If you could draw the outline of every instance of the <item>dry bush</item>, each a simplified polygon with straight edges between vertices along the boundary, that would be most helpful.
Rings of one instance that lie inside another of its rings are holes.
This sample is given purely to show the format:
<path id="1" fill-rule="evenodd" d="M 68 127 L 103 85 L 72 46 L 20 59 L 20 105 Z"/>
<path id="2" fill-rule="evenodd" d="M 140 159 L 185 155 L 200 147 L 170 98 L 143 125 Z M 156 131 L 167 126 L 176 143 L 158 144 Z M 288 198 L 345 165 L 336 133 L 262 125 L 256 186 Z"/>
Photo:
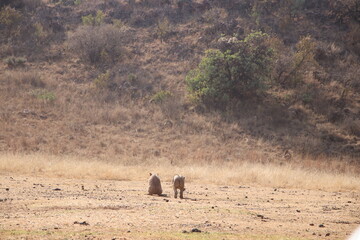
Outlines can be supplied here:
<path id="1" fill-rule="evenodd" d="M 43 88 L 47 85 L 46 84 L 41 77 L 39 72 L 35 71 L 28 71 L 24 70 L 26 71 L 9 71 L 5 73 L 5 77 L 10 84 L 13 84 L 17 86 L 21 85 L 30 86 L 36 88 Z"/>
<path id="2" fill-rule="evenodd" d="M 183 110 L 182 103 L 180 97 L 181 96 L 177 96 L 171 95 L 162 101 L 158 103 L 163 114 L 166 119 L 175 120 L 180 120 L 182 113 L 183 115 Z"/>
<path id="3" fill-rule="evenodd" d="M 349 26 L 350 30 L 349 31 L 346 35 L 345 41 L 347 42 L 347 46 L 359 56 L 360 56 L 360 16 L 360 3 L 359 5 L 359 10 L 358 8 L 359 14 L 358 12 L 359 18 L 359 22 L 355 23 L 351 23 Z"/>
<path id="4" fill-rule="evenodd" d="M 8 57 L 4 59 L 4 63 L 6 63 L 9 68 L 11 68 L 24 67 L 27 60 L 25 59 L 27 58 L 19 57 L 12 56 Z"/>
<path id="5" fill-rule="evenodd" d="M 22 0 L 24 9 L 27 11 L 34 11 L 38 8 L 44 6 L 44 4 L 42 0 Z"/>
<path id="6" fill-rule="evenodd" d="M 342 23 L 346 23 L 352 20 L 355 21 L 360 22 L 360 2 L 357 0 L 335 0 L 331 1 L 328 1 L 330 5 L 330 11 L 331 15 L 335 17 L 338 21 Z"/>
<path id="7" fill-rule="evenodd" d="M 343 123 L 343 128 L 350 134 L 355 136 L 360 137 L 360 120 L 356 119 L 345 119 Z"/>
<path id="8" fill-rule="evenodd" d="M 125 34 L 123 30 L 109 24 L 98 26 L 82 26 L 78 28 L 75 32 L 69 35 L 68 41 L 70 49 L 79 55 L 83 60 L 92 64 L 113 63 L 121 58 L 123 51 L 123 43 L 125 36 Z"/>

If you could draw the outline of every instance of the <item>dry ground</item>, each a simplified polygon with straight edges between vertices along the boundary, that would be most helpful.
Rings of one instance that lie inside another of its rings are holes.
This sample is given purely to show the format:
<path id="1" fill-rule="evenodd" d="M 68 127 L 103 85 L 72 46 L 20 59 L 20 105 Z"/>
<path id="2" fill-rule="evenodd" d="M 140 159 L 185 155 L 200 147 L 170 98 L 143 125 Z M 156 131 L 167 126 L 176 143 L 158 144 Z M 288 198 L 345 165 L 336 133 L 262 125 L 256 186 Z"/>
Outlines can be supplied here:
<path id="1" fill-rule="evenodd" d="M 360 223 L 360 191 L 336 192 L 313 190 L 291 189 L 237 185 L 226 185 L 204 184 L 199 181 L 188 181 L 184 200 L 174 199 L 171 195 L 171 186 L 170 179 L 162 179 L 165 196 L 146 196 L 146 175 L 142 181 L 95 180 L 91 179 L 83 180 L 75 179 L 35 177 L 7 173 L 0 176 L 0 239 L 345 239 Z M 191 232 L 195 228 L 201 230 L 201 233 Z"/>

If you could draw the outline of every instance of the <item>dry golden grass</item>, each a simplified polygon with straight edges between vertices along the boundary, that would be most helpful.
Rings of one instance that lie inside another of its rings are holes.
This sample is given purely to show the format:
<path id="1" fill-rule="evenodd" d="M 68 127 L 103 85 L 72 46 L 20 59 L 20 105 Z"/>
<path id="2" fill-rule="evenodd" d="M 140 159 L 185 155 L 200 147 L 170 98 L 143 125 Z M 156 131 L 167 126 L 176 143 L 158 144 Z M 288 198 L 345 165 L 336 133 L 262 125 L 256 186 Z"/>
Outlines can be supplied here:
<path id="1" fill-rule="evenodd" d="M 128 180 L 146 180 L 149 172 L 154 172 L 159 173 L 163 181 L 169 181 L 175 173 L 180 173 L 186 176 L 188 182 L 209 183 L 223 185 L 244 185 L 307 189 L 319 189 L 327 191 L 360 191 L 360 177 L 352 173 L 343 173 L 327 172 L 319 170 L 312 170 L 289 164 L 280 165 L 243 162 L 240 163 L 228 162 L 208 164 L 188 164 L 181 166 L 173 166 L 167 160 L 160 158 L 146 161 L 142 163 L 134 165 L 129 160 L 119 161 L 116 163 L 82 158 L 71 156 L 59 156 L 40 154 L 32 154 L 28 155 L 18 154 L 2 154 L 0 157 L 0 173 L 34 175 L 38 176 L 89 179 Z"/>

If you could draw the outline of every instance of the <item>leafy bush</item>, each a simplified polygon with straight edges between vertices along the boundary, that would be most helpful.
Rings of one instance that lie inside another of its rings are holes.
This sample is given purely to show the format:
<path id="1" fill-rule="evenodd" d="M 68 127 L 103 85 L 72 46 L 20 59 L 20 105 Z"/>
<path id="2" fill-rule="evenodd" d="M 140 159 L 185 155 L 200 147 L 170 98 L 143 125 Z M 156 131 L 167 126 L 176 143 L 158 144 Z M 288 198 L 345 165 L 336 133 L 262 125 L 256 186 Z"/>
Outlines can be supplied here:
<path id="1" fill-rule="evenodd" d="M 103 62 L 106 63 L 111 63 L 117 60 L 121 56 L 122 52 L 122 40 L 124 37 L 124 33 L 121 29 L 109 24 L 98 26 L 83 26 L 78 28 L 69 38 L 69 48 L 79 55 L 86 61 L 95 64 Z"/>
<path id="2" fill-rule="evenodd" d="M 271 72 L 273 60 L 273 49 L 267 45 L 267 41 L 268 35 L 260 32 L 255 32 L 250 34 L 243 40 L 233 41 L 232 45 L 230 50 L 220 50 L 214 49 L 206 51 L 205 56 L 201 61 L 198 67 L 187 75 L 186 80 L 191 96 L 195 101 L 199 101 L 208 104 L 222 105 L 227 103 L 231 100 L 250 94 L 254 94 L 263 87 Z"/>
<path id="3" fill-rule="evenodd" d="M 308 70 L 318 65 L 318 64 L 314 57 L 315 57 L 315 53 L 316 45 L 314 41 L 310 36 L 306 36 L 306 37 L 301 38 L 299 42 L 295 45 L 297 50 L 294 56 L 293 68 L 292 69 L 289 74 L 289 78 L 291 85 L 296 85 L 303 80 L 304 76 L 304 74 L 306 74 Z"/>
<path id="4" fill-rule="evenodd" d="M 95 26 L 99 26 L 104 23 L 105 14 L 100 10 L 99 9 L 94 17 L 92 14 L 91 14 L 82 17 L 82 23 L 85 25 Z"/>
<path id="5" fill-rule="evenodd" d="M 25 59 L 27 58 L 19 57 L 12 56 L 4 59 L 4 63 L 7 64 L 7 65 L 9 68 L 24 67 L 27 60 Z"/>
<path id="6" fill-rule="evenodd" d="M 151 102 L 158 103 L 162 103 L 167 99 L 173 95 L 168 91 L 162 90 L 158 92 L 153 95 L 151 99 Z"/>

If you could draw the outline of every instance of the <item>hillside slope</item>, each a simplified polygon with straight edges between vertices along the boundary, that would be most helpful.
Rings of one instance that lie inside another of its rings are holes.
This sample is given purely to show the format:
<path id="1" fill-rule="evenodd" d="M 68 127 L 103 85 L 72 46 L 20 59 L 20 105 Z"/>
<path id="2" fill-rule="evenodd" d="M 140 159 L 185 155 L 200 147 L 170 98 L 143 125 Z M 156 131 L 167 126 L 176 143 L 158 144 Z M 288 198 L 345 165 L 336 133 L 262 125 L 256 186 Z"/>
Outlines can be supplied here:
<path id="1" fill-rule="evenodd" d="M 141 162 L 168 161 L 172 164 L 221 162 L 225 161 L 290 162 L 325 168 L 329 167 L 340 171 L 352 165 L 359 171 L 360 151 L 360 45 L 359 4 L 355 1 L 266 1 L 244 0 L 225 1 L 147 0 L 140 1 L 102 0 L 55 0 L 51 1 L 20 0 L 1 3 L 0 26 L 0 56 L 3 60 L 0 65 L 0 151 L 20 153 L 40 152 L 54 154 L 77 155 L 133 164 Z M 222 47 L 220 37 L 228 44 L 229 38 L 243 39 L 254 30 L 269 34 L 269 43 L 276 51 L 271 79 L 259 94 L 244 96 L 233 105 L 220 109 L 193 103 L 189 99 L 185 79 L 188 72 L 196 67 L 207 49 Z M 304 50 L 299 47 L 304 36 L 310 38 L 312 46 Z M 346 165 L 328 164 L 332 160 L 342 162 Z"/>

